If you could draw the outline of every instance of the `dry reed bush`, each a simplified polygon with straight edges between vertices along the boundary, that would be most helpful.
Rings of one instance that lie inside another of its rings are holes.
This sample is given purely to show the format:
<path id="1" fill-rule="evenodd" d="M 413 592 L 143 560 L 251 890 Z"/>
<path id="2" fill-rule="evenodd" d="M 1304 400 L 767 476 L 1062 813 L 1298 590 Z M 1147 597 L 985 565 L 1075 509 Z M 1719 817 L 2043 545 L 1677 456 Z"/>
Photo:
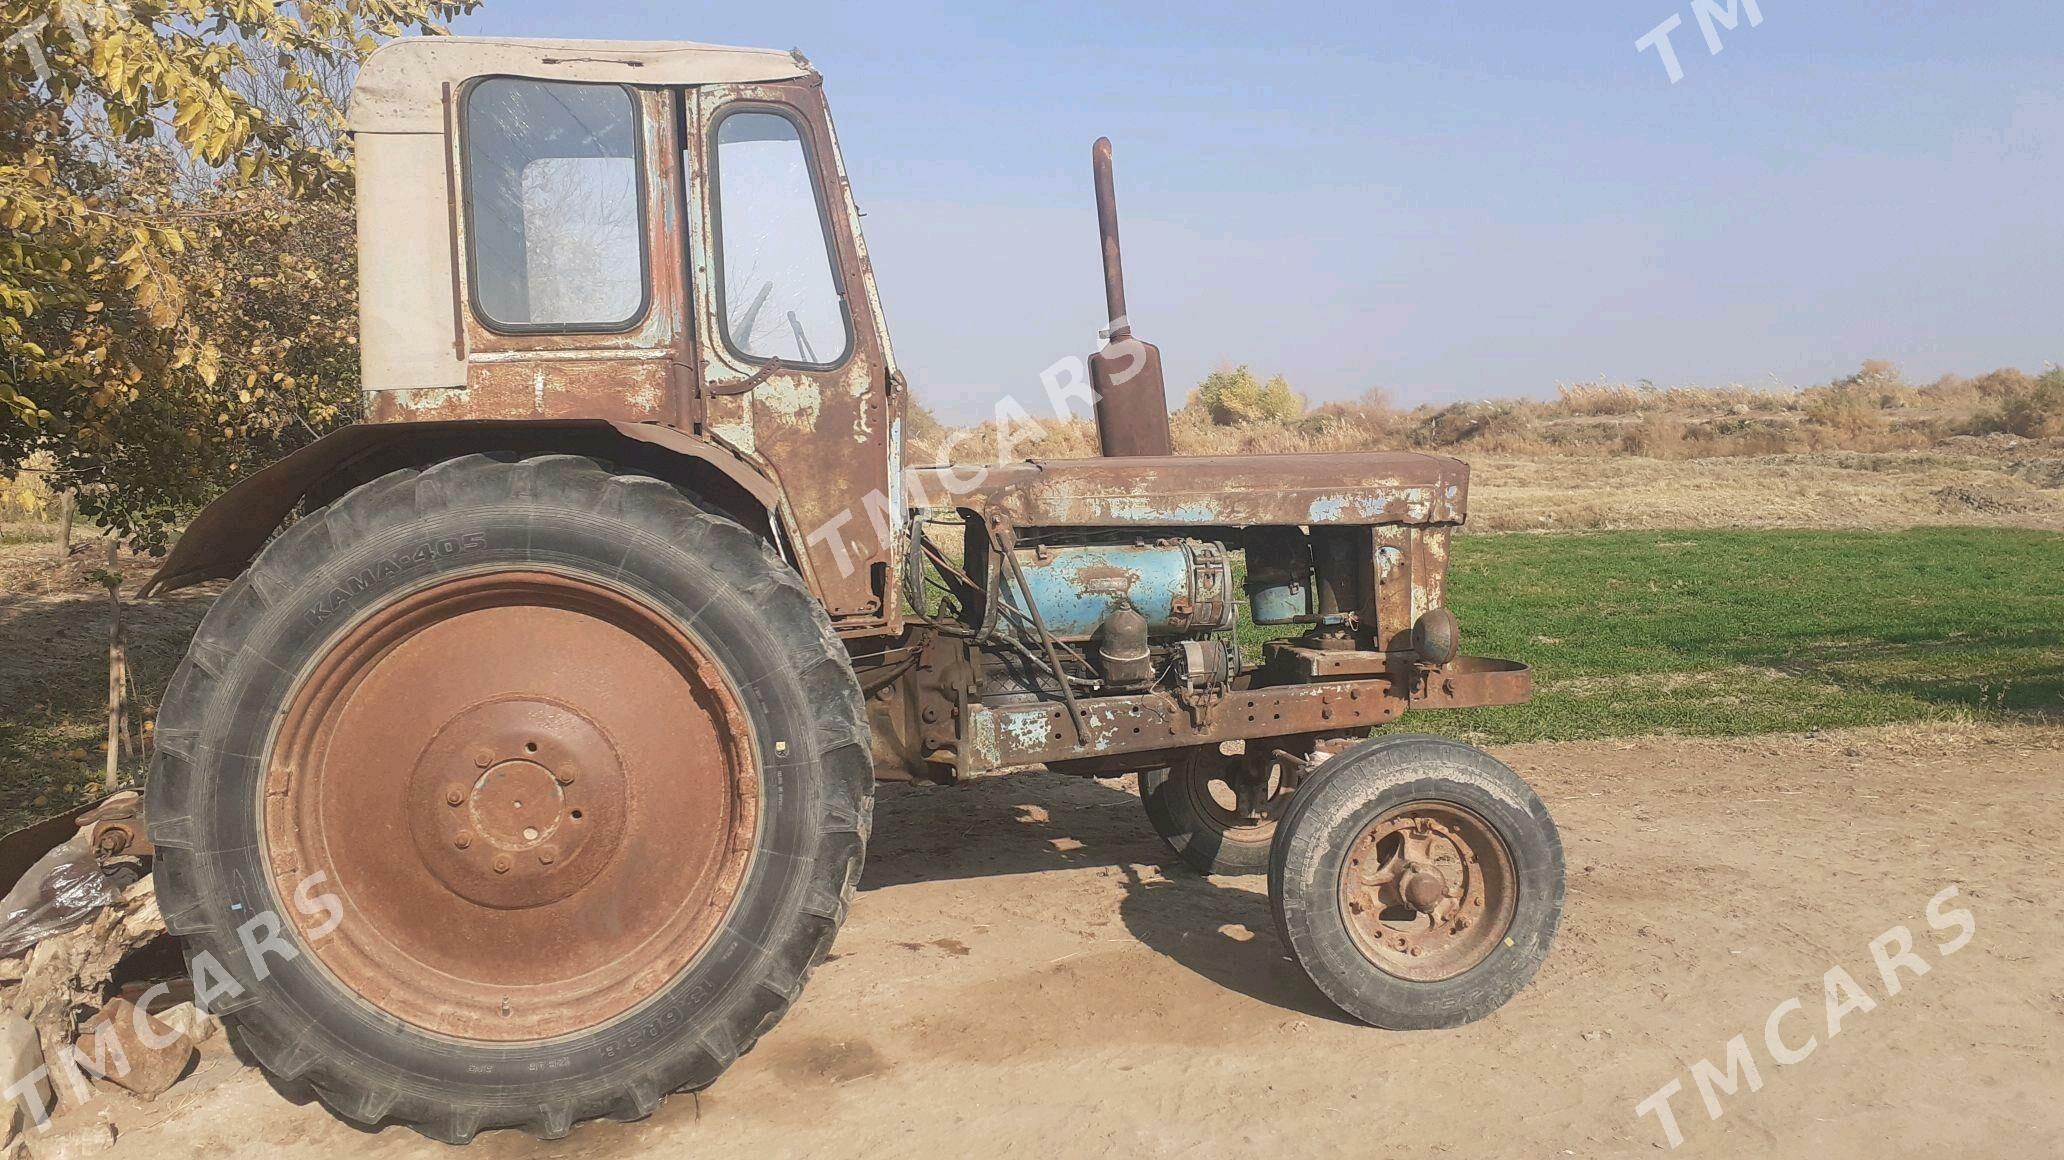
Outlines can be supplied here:
<path id="1" fill-rule="evenodd" d="M 2037 382 L 2036 377 L 2016 368 L 2001 368 L 1972 381 L 1970 385 L 1979 397 L 1988 400 L 1998 400 L 2025 393 L 2034 388 Z"/>
<path id="2" fill-rule="evenodd" d="M 1647 401 L 1647 394 L 1643 389 L 1625 384 L 1600 383 L 1557 384 L 1557 404 L 1567 415 L 1578 416 L 1626 415 L 1642 410 Z"/>
<path id="3" fill-rule="evenodd" d="M 1489 400 L 1457 403 L 1436 410 L 1424 408 L 1414 412 L 1415 422 L 1408 433 L 1409 442 L 1416 447 L 1443 448 L 1467 447 L 1482 452 L 1529 453 L 1544 450 L 1546 445 L 1538 436 L 1538 423 L 1548 405 L 1526 400 Z"/>
<path id="4" fill-rule="evenodd" d="M 1680 458 L 1685 452 L 1685 424 L 1673 417 L 1658 413 L 1644 416 L 1640 422 L 1628 426 L 1623 430 L 1621 446 L 1625 454 L 1660 459 Z"/>
<path id="5" fill-rule="evenodd" d="M 1944 410 L 1969 410 L 1975 407 L 1984 396 L 1980 391 L 1975 381 L 1952 374 L 1943 376 L 1935 382 L 1917 391 L 1918 405 Z"/>
<path id="6" fill-rule="evenodd" d="M 1798 392 L 1790 388 L 1754 387 L 1740 384 L 1723 387 L 1678 386 L 1660 387 L 1645 382 L 1637 385 L 1603 383 L 1557 384 L 1557 400 L 1548 407 L 1562 416 L 1583 417 L 1640 415 L 1654 410 L 1694 412 L 1781 412 L 1798 406 Z"/>
<path id="7" fill-rule="evenodd" d="M 2003 433 L 2033 439 L 2064 436 L 2064 369 L 2052 369 L 2040 378 L 2013 385 L 1996 396 L 1999 406 L 1978 416 L 1975 425 L 1980 433 Z"/>
<path id="8" fill-rule="evenodd" d="M 1808 392 L 1808 400 L 1805 410 L 1807 428 L 1818 428 L 1829 433 L 1836 440 L 1869 434 L 1885 429 L 1887 422 L 1883 412 L 1861 393 L 1845 388 L 1816 388 Z"/>
<path id="9" fill-rule="evenodd" d="M 962 464 L 990 464 L 1031 459 L 1071 459 L 1096 457 L 1100 452 L 1094 424 L 1087 418 L 1049 419 L 1020 418 L 988 421 L 968 428 L 949 428 L 933 449 L 935 461 Z"/>
<path id="10" fill-rule="evenodd" d="M 1661 389 L 1655 395 L 1661 406 L 1669 410 L 1726 412 L 1735 414 L 1750 413 L 1775 413 L 1797 409 L 1799 392 L 1791 387 L 1755 387 L 1737 384 L 1725 387 L 1680 386 Z"/>

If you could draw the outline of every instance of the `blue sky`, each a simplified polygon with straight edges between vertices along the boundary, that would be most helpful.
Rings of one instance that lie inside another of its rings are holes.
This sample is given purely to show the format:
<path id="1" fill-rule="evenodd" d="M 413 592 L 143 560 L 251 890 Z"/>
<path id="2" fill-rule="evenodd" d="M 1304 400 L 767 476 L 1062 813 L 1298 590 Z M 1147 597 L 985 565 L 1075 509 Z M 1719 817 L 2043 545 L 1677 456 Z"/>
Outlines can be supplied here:
<path id="1" fill-rule="evenodd" d="M 704 41 L 802 49 L 824 73 L 901 362 L 917 393 L 949 421 L 980 418 L 1006 393 L 1039 399 L 1038 373 L 1062 356 L 1094 350 L 1102 307 L 1087 154 L 1095 136 L 1113 137 L 1133 322 L 1164 351 L 1172 402 L 1217 364 L 1246 362 L 1322 402 L 1381 386 L 1402 403 L 1550 391 L 1559 380 L 1812 383 L 1888 357 L 1918 378 L 2064 359 L 2064 236 L 2058 206 L 2064 203 L 2064 6 L 2045 3 L 1842 3 L 1761 0 L 1762 26 L 1718 29 L 1725 51 L 1710 56 L 1689 0 L 1503 4 L 1366 3 L 1338 8 L 1212 2 L 1149 6 L 848 3 L 664 4 L 617 0 L 488 0 L 457 32 Z M 1633 45 L 1675 13 L 1683 80 L 1672 85 L 1657 53 Z"/>

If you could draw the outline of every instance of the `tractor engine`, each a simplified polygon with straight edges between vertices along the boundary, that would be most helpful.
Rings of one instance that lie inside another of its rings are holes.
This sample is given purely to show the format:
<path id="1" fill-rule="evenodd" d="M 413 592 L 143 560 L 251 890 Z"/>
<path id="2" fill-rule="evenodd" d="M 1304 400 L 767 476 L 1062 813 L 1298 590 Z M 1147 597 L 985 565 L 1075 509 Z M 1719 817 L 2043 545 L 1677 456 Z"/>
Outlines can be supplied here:
<path id="1" fill-rule="evenodd" d="M 1117 542 L 1094 542 L 1095 534 L 1078 531 L 1026 535 L 1013 550 L 1009 566 L 1024 584 L 1002 589 L 1003 613 L 1016 629 L 1011 635 L 1026 649 L 1000 653 L 982 681 L 982 701 L 999 704 L 1046 698 L 1059 694 L 1051 675 L 1020 663 L 1038 645 L 1037 630 L 1041 624 L 1053 639 L 1073 646 L 1069 677 L 1100 690 L 1133 692 L 1153 687 L 1217 688 L 1237 673 L 1238 656 L 1231 634 L 1236 622 L 1231 555 L 1222 542 L 1180 537 L 1149 539 L 1134 535 Z"/>

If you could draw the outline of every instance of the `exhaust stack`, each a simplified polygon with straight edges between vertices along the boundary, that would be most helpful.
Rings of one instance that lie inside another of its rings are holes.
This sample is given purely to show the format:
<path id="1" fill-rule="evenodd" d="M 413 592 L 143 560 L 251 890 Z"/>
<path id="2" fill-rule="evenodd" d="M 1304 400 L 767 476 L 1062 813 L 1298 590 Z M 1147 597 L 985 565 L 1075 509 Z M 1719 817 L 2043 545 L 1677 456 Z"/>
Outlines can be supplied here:
<path id="1" fill-rule="evenodd" d="M 1168 456 L 1173 454 L 1160 354 L 1156 347 L 1133 337 L 1127 314 L 1115 203 L 1111 141 L 1100 137 L 1091 150 L 1109 323 L 1105 347 L 1090 357 L 1089 367 L 1101 453 L 1105 456 Z"/>

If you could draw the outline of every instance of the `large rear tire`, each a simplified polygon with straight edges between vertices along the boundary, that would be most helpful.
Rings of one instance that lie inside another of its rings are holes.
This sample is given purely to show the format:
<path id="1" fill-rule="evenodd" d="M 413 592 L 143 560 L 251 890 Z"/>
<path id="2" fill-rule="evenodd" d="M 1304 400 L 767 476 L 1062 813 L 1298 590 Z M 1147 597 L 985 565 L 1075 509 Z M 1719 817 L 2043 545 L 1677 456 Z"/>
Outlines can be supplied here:
<path id="1" fill-rule="evenodd" d="M 162 704 L 148 803 L 159 899 L 192 964 L 198 995 L 279 1084 L 365 1126 L 397 1121 L 451 1143 L 503 1126 L 556 1138 L 587 1117 L 642 1118 L 669 1092 L 708 1085 L 785 1013 L 838 931 L 861 866 L 873 799 L 864 706 L 844 650 L 797 576 L 755 536 L 656 478 L 615 475 L 578 456 L 509 461 L 473 456 L 383 476 L 302 520 L 273 542 L 209 611 Z"/>

